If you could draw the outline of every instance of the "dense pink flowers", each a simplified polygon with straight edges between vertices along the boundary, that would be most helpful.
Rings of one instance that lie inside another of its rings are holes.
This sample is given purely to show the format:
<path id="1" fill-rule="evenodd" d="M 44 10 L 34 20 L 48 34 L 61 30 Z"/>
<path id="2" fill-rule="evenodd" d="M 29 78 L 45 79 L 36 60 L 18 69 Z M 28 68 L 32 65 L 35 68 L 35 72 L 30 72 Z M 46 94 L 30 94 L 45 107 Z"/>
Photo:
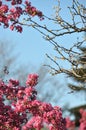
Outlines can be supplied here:
<path id="1" fill-rule="evenodd" d="M 35 128 L 36 130 L 40 130 L 45 126 L 51 130 L 66 130 L 66 124 L 65 120 L 62 116 L 62 113 L 61 108 L 57 107 L 52 107 L 52 105 L 44 102 L 42 102 L 36 99 L 37 92 L 35 88 L 36 83 L 37 85 L 38 79 L 38 75 L 36 74 L 29 74 L 26 81 L 26 86 L 23 86 L 25 87 L 19 85 L 19 81 L 12 79 L 11 78 L 7 84 L 6 85 L 4 81 L 0 80 L 0 129 L 3 130 L 29 130 Z M 10 100 L 10 104 L 6 105 L 6 102 L 4 102 L 8 100 L 9 102 Z"/>
<path id="2" fill-rule="evenodd" d="M 18 80 L 10 79 L 8 83 L 6 83 L 2 80 L 0 80 L 0 130 L 28 130 L 32 129 L 41 130 L 44 126 L 48 128 L 50 130 L 75 130 L 75 122 L 70 120 L 69 118 L 64 119 L 62 116 L 62 112 L 61 108 L 57 106 L 53 107 L 52 105 L 48 103 L 42 102 L 36 99 L 37 92 L 35 88 L 35 86 L 38 82 L 38 75 L 36 74 L 29 74 L 26 81 L 26 86 L 20 86 Z M 80 110 L 81 115 L 80 124 L 79 130 L 86 130 L 86 111 L 84 110 Z M 5 103 L 9 100 L 9 104 Z"/>
<path id="3" fill-rule="evenodd" d="M 38 75 L 36 74 L 32 75 L 34 74 L 29 74 L 27 78 L 26 85 L 29 86 L 27 85 L 31 86 L 35 86 L 37 84 L 38 80 Z"/>
<path id="4" fill-rule="evenodd" d="M 80 109 L 81 118 L 80 121 L 80 126 L 79 130 L 86 130 L 86 111 L 82 109 Z"/>
<path id="5" fill-rule="evenodd" d="M 0 2 L 0 25 L 4 25 L 5 28 L 9 28 L 8 27 L 12 30 L 14 30 L 14 29 L 21 33 L 22 31 L 22 24 L 23 26 L 22 22 L 19 21 L 21 18 L 22 20 L 24 15 L 24 19 L 31 18 L 35 16 L 38 16 L 40 19 L 41 20 L 43 19 L 43 15 L 41 11 L 38 10 L 33 6 L 30 4 L 32 3 L 27 0 L 25 2 L 21 0 L 5 0 L 5 2 L 1 1 Z M 8 1 L 12 6 L 13 7 L 9 6 L 8 6 Z"/>
<path id="6" fill-rule="evenodd" d="M 43 124 L 43 119 L 39 116 L 35 116 L 37 117 L 32 117 L 26 124 L 26 125 L 22 127 L 23 129 L 24 130 L 29 130 L 35 128 L 37 130 L 42 130 L 40 129 L 44 127 L 43 126 L 42 122 Z"/>
<path id="7" fill-rule="evenodd" d="M 70 120 L 70 118 L 68 116 L 66 119 L 66 128 L 68 128 L 70 130 L 74 130 L 75 128 L 75 122 Z"/>
<path id="8" fill-rule="evenodd" d="M 78 128 L 78 130 L 86 130 L 86 110 L 82 109 L 80 109 L 81 119 L 79 120 L 80 124 Z M 68 116 L 66 119 L 66 128 L 69 130 L 75 130 L 76 128 L 75 122 L 70 120 Z"/>

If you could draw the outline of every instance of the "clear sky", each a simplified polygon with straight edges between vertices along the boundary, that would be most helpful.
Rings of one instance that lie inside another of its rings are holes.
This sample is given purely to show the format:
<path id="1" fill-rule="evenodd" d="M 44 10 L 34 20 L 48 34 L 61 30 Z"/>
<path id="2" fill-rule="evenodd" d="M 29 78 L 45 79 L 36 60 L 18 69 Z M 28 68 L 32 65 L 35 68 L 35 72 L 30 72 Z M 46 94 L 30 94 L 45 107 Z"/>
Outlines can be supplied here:
<path id="1" fill-rule="evenodd" d="M 3 29 L 3 27 L 0 27 L 0 40 L 8 41 L 9 42 L 5 44 L 8 44 L 10 42 L 15 43 L 16 46 L 17 47 L 13 48 L 12 52 L 14 49 L 15 53 L 20 53 L 20 55 L 18 55 L 20 63 L 26 63 L 30 64 L 28 63 L 35 65 L 33 66 L 39 67 L 40 65 L 40 64 L 44 63 L 45 59 L 47 62 L 47 59 L 45 55 L 46 53 L 51 54 L 52 54 L 53 49 L 52 45 L 51 45 L 46 41 L 43 39 L 41 34 L 35 30 L 31 28 L 25 27 L 22 33 L 21 34 L 13 31 L 13 32 L 8 29 Z M 51 16 L 51 18 L 54 14 L 54 12 L 53 7 L 57 5 L 57 0 L 31 0 L 32 4 L 33 5 L 35 6 L 40 10 L 47 16 Z M 61 0 L 61 6 L 64 10 L 62 14 L 65 19 L 68 19 L 67 5 L 70 5 L 71 4 L 71 0 Z M 68 39 L 63 38 L 64 44 L 67 46 L 69 46 L 69 41 L 70 37 L 66 38 Z M 80 0 L 78 1 L 82 1 L 82 3 L 86 4 L 86 0 Z M 40 23 L 40 21 L 37 17 L 38 20 L 36 21 L 39 21 Z M 43 23 L 46 21 L 41 21 Z M 52 29 L 53 27 L 55 25 L 52 25 Z M 49 24 L 48 22 L 47 24 Z M 73 38 L 74 40 L 74 37 Z"/>

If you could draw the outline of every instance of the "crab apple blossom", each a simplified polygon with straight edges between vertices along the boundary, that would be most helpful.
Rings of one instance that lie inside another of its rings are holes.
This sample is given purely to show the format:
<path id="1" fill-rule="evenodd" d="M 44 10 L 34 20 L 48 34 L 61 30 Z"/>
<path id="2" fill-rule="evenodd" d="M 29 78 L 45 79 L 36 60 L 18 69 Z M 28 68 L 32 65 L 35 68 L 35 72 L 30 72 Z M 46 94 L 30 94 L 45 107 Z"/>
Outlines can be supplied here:
<path id="1" fill-rule="evenodd" d="M 42 102 L 36 99 L 37 93 L 35 86 L 37 85 L 38 81 L 38 75 L 36 74 L 29 74 L 26 81 L 26 86 L 20 86 L 19 81 L 17 80 L 11 79 L 7 82 L 6 83 L 2 80 L 0 80 L 0 130 L 31 130 L 35 129 L 36 130 L 40 130 L 44 127 L 46 127 L 50 130 L 75 130 L 75 122 L 70 120 L 69 118 L 63 118 L 62 115 L 62 111 L 60 107 L 58 106 L 54 106 L 54 108 L 51 104 L 43 102 Z M 86 111 L 84 110 L 80 110 L 81 117 L 80 121 L 80 125 L 79 130 L 85 130 L 86 128 Z M 8 101 L 11 103 L 7 104 L 6 105 L 6 101 Z"/>
<path id="2" fill-rule="evenodd" d="M 27 85 L 31 86 L 35 86 L 37 83 L 38 79 L 38 75 L 36 74 L 32 75 L 34 74 L 29 74 L 27 78 L 26 85 L 29 86 Z"/>
<path id="3" fill-rule="evenodd" d="M 38 75 L 36 74 L 29 74 L 26 81 L 26 86 L 20 86 L 19 81 L 17 80 L 11 79 L 6 83 L 2 80 L 0 80 L 0 129 L 3 130 L 31 130 L 33 129 L 40 130 L 45 126 L 50 130 L 66 130 L 66 121 L 62 116 L 62 112 L 61 108 L 57 106 L 55 107 L 48 103 L 42 102 L 36 99 L 37 92 L 35 88 L 38 82 Z M 7 105 L 5 101 L 9 101 L 11 103 Z"/>
<path id="4" fill-rule="evenodd" d="M 4 2 L 0 0 L 0 25 L 2 25 L 5 27 L 3 28 L 8 28 L 8 27 L 12 30 L 14 30 L 15 28 L 16 31 L 21 33 L 22 32 L 22 28 L 23 22 L 22 24 L 23 18 L 24 16 L 24 21 L 26 18 L 26 22 L 28 17 L 29 19 L 29 21 L 32 17 L 37 16 L 40 18 L 41 21 L 43 18 L 43 13 L 37 9 L 35 9 L 37 8 L 33 6 L 30 4 L 32 3 L 27 0 L 24 1 L 20 0 L 5 0 L 5 2 Z M 8 6 L 10 4 L 13 6 Z"/>
<path id="5" fill-rule="evenodd" d="M 70 118 L 68 116 L 66 119 L 66 128 L 71 129 L 69 130 L 74 130 L 75 128 L 75 122 L 70 120 Z"/>
<path id="6" fill-rule="evenodd" d="M 80 109 L 81 118 L 80 121 L 80 126 L 79 130 L 85 130 L 86 128 L 86 110 Z"/>
<path id="7" fill-rule="evenodd" d="M 81 117 L 79 121 L 79 125 L 77 130 L 86 130 L 86 110 L 85 109 L 81 109 L 79 110 Z M 69 130 L 76 130 L 76 128 L 75 121 L 71 121 L 69 117 L 67 117 L 66 120 L 66 128 Z"/>

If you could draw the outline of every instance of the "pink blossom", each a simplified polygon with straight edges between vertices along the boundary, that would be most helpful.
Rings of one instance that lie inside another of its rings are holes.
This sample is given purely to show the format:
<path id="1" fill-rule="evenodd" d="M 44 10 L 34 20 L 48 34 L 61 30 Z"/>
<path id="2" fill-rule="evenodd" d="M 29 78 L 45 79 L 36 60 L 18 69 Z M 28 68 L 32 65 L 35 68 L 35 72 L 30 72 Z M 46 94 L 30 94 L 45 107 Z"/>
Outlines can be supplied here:
<path id="1" fill-rule="evenodd" d="M 0 8 L 0 14 L 5 15 L 3 14 L 8 12 L 8 10 L 9 10 L 7 5 L 1 5 Z"/>
<path id="2" fill-rule="evenodd" d="M 11 30 L 14 30 L 14 26 L 12 24 L 10 27 Z"/>
<path id="3" fill-rule="evenodd" d="M 38 16 L 40 19 L 41 20 L 43 19 L 43 15 L 42 12 L 37 10 L 36 7 L 35 7 L 30 4 L 32 3 L 27 0 L 25 2 L 21 0 L 4 0 L 10 3 L 9 4 L 13 5 L 12 6 L 12 8 L 10 8 L 11 6 L 6 5 L 2 4 L 5 2 L 1 1 L 0 2 L 0 26 L 4 25 L 5 28 L 10 28 L 13 32 L 14 28 L 16 31 L 21 33 L 23 30 L 23 26 L 21 25 L 24 25 L 20 22 L 23 17 L 22 17 L 23 15 L 26 19 L 28 15 L 32 16 L 33 17 Z"/>
<path id="4" fill-rule="evenodd" d="M 20 87 L 19 85 L 19 81 L 12 79 L 11 78 L 7 84 L 5 84 L 1 79 L 0 82 L 0 118 L 1 119 L 3 120 L 0 120 L 0 129 L 3 130 L 4 130 L 4 125 L 6 129 L 19 130 L 23 129 L 24 130 L 32 129 L 41 130 L 44 126 L 45 123 L 49 128 L 49 130 L 66 130 L 66 126 L 64 118 L 62 116 L 62 112 L 60 108 L 58 107 L 52 107 L 52 105 L 44 102 L 42 102 L 36 99 L 36 95 L 37 93 L 35 89 L 35 85 L 37 84 L 38 76 L 37 74 L 30 74 L 29 76 L 28 74 L 27 83 L 28 83 L 27 86 L 23 87 Z M 6 100 L 7 99 L 12 102 L 10 103 L 12 104 L 8 105 L 4 104 L 4 100 Z M 32 116 L 30 120 L 28 120 L 28 114 L 31 114 Z M 4 95 L 6 96 L 3 96 Z"/>
<path id="5" fill-rule="evenodd" d="M 38 75 L 36 74 L 31 74 L 29 75 L 28 76 L 28 77 L 26 81 L 26 85 L 29 86 L 27 85 L 31 86 L 35 86 L 37 83 L 38 79 Z"/>

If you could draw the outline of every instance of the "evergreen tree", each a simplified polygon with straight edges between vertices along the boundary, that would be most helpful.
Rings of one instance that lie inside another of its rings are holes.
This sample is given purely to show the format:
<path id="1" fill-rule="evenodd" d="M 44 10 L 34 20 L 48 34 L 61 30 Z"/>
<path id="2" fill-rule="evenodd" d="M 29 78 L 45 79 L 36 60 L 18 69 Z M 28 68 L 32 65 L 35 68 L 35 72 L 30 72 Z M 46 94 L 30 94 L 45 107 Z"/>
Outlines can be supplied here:
<path id="1" fill-rule="evenodd" d="M 73 73 L 71 74 L 73 75 L 69 75 L 74 81 L 74 82 L 78 84 L 75 85 L 74 83 L 72 84 L 69 83 L 68 85 L 73 91 L 70 92 L 79 91 L 80 91 L 80 95 L 82 91 L 83 92 L 85 93 L 86 91 L 86 47 L 80 47 L 79 49 L 81 52 L 81 56 L 80 54 L 78 58 L 77 56 L 75 63 L 76 61 L 77 66 L 74 68 L 72 68 Z M 76 126 L 79 126 L 80 124 L 79 120 L 81 117 L 80 113 L 79 112 L 79 111 L 81 108 L 86 109 L 86 104 L 82 105 L 72 108 L 69 110 L 71 114 L 75 116 L 75 120 Z M 82 94 L 81 96 L 83 96 Z"/>
<path id="2" fill-rule="evenodd" d="M 79 50 L 81 51 L 81 55 L 78 56 L 75 61 L 77 65 L 75 65 L 77 66 L 72 68 L 73 73 L 68 75 L 71 76 L 69 77 L 73 78 L 74 82 L 77 83 L 76 85 L 72 84 L 68 84 L 69 87 L 74 90 L 78 91 L 83 90 L 81 91 L 86 91 L 86 47 L 80 47 Z"/>

